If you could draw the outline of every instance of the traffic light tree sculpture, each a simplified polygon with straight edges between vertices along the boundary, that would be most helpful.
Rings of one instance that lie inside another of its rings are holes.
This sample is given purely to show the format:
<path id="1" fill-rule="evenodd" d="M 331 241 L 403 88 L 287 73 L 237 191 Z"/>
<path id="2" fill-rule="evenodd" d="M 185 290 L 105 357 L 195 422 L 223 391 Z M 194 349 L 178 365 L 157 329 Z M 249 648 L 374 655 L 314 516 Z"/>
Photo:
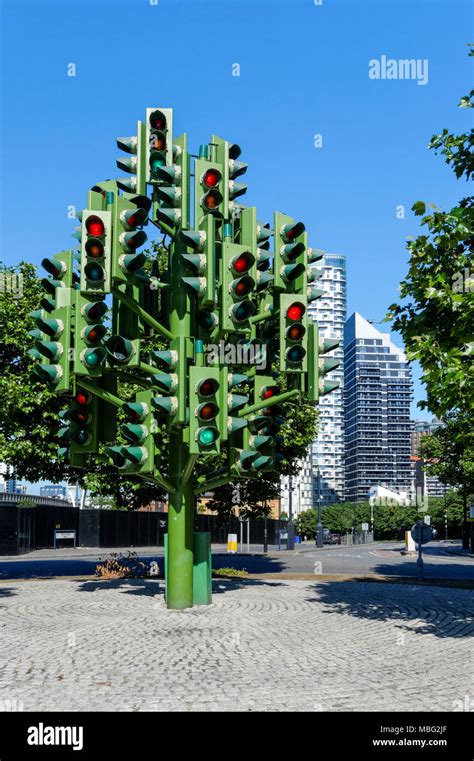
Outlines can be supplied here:
<path id="1" fill-rule="evenodd" d="M 186 134 L 174 138 L 172 108 L 147 108 L 145 122 L 138 122 L 137 135 L 116 140 L 127 156 L 116 161 L 129 177 L 97 183 L 88 193 L 86 209 L 78 214 L 79 252 L 67 251 L 43 262 L 49 276 L 42 281 L 45 295 L 34 317 L 35 376 L 64 396 L 68 404 L 60 419 L 61 454 L 72 467 L 83 467 L 91 453 L 117 469 L 117 475 L 152 482 L 168 493 L 168 521 L 166 597 L 169 608 L 187 608 L 200 601 L 193 592 L 193 564 L 202 540 L 193 532 L 195 497 L 232 481 L 255 478 L 276 469 L 281 453 L 284 402 L 305 394 L 313 404 L 336 385 L 323 377 L 337 363 L 319 357 L 337 346 L 337 341 L 320 341 L 317 327 L 308 316 L 308 303 L 322 294 L 315 283 L 320 272 L 309 265 L 321 258 L 323 253 L 309 248 L 304 224 L 277 212 L 272 225 L 258 221 L 256 209 L 239 203 L 247 187 L 238 180 L 248 168 L 240 159 L 240 147 L 213 135 L 195 160 L 192 174 Z M 166 265 L 159 274 L 143 252 L 149 222 L 165 235 Z M 198 458 L 218 458 L 223 465 L 197 482 L 193 472 Z M 125 382 L 134 394 L 124 399 L 121 391 Z M 168 457 L 161 456 L 165 439 Z"/>

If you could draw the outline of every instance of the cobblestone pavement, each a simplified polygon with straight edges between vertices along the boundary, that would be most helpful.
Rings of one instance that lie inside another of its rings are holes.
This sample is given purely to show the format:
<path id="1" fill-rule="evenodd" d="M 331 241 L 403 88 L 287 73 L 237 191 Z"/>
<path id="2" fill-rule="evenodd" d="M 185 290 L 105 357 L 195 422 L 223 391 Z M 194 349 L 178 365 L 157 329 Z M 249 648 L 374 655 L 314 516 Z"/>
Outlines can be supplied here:
<path id="1" fill-rule="evenodd" d="M 0 710 L 102 710 L 129 711 L 184 710 L 366 710 L 451 711 L 462 705 L 471 705 L 474 680 L 472 594 L 469 590 L 372 583 L 284 581 L 217 581 L 214 586 L 213 605 L 181 611 L 168 611 L 164 605 L 162 580 L 142 580 L 109 582 L 57 580 L 0 583 Z"/>

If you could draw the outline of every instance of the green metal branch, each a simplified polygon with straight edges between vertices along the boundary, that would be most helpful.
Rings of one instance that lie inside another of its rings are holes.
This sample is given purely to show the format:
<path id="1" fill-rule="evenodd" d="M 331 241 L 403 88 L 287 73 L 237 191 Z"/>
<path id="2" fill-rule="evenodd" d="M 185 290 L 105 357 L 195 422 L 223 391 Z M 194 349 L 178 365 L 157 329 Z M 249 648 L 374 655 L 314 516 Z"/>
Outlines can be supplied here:
<path id="1" fill-rule="evenodd" d="M 78 384 L 83 388 L 101 398 L 105 401 L 110 403 L 120 408 L 125 404 L 125 402 L 110 392 L 100 388 L 85 380 L 81 379 L 78 380 Z"/>
<path id="2" fill-rule="evenodd" d="M 296 389 L 294 389 L 254 404 L 247 406 L 236 412 L 236 416 L 240 418 L 248 415 L 261 409 L 276 405 L 282 402 L 299 396 L 300 392 Z"/>
<path id="3" fill-rule="evenodd" d="M 161 487 L 169 494 L 173 494 L 176 492 L 176 488 L 158 471 L 155 468 L 153 477 L 149 474 L 137 474 L 140 479 L 154 483 L 155 483 Z"/>
<path id="4" fill-rule="evenodd" d="M 132 311 L 136 313 L 141 319 L 166 338 L 170 340 L 174 339 L 175 337 L 169 330 L 156 320 L 151 315 L 132 299 L 116 287 L 112 287 L 111 291 L 114 296 Z"/>
<path id="5" fill-rule="evenodd" d="M 184 469 L 180 480 L 180 484 L 186 484 L 192 476 L 193 471 L 198 455 L 189 455 L 189 456 Z"/>

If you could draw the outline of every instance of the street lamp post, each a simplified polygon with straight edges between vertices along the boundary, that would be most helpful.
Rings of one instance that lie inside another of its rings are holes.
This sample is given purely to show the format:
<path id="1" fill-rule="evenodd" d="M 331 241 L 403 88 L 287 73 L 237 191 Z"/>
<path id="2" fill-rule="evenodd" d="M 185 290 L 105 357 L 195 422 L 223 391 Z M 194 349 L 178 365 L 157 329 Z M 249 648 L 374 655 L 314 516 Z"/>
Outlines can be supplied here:
<path id="1" fill-rule="evenodd" d="M 287 550 L 294 550 L 294 531 L 293 512 L 292 497 L 293 479 L 290 474 L 288 485 L 288 512 L 287 535 Z"/>
<path id="2" fill-rule="evenodd" d="M 321 490 L 320 481 L 321 475 L 319 465 L 318 466 L 318 511 L 317 534 L 317 540 L 316 544 L 318 548 L 323 548 L 324 544 L 323 539 L 323 529 L 321 509 Z"/>

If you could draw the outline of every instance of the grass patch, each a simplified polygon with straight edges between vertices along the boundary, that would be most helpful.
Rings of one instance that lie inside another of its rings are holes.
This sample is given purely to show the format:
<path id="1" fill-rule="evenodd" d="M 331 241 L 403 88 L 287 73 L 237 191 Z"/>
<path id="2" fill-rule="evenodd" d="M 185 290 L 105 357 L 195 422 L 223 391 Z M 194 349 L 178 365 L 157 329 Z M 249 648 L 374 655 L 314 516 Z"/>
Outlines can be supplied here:
<path id="1" fill-rule="evenodd" d="M 245 569 L 238 569 L 230 567 L 223 567 L 225 568 L 213 569 L 213 576 L 222 577 L 243 577 L 248 575 L 248 571 Z"/>

